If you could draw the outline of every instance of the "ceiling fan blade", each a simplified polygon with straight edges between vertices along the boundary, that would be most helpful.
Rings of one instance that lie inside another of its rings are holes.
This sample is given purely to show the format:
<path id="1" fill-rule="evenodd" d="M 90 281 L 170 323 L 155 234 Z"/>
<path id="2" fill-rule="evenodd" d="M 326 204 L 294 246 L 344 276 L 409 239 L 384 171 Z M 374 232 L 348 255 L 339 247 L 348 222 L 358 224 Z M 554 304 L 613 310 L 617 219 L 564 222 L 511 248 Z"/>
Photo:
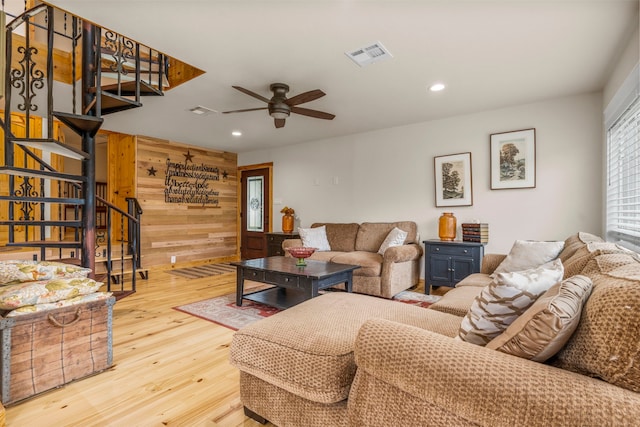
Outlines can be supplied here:
<path id="1" fill-rule="evenodd" d="M 274 119 L 274 123 L 276 128 L 281 128 L 285 126 L 285 119 Z"/>
<path id="2" fill-rule="evenodd" d="M 309 109 L 300 107 L 291 107 L 291 112 L 311 117 L 320 119 L 331 120 L 335 118 L 335 115 L 328 113 L 316 110 Z"/>
<path id="3" fill-rule="evenodd" d="M 255 111 L 260 110 L 265 110 L 269 107 L 262 107 L 258 108 L 254 108 L 237 110 L 227 111 L 222 112 L 222 114 L 236 113 L 241 112 Z"/>
<path id="4" fill-rule="evenodd" d="M 317 89 L 315 90 L 309 91 L 295 96 L 288 99 L 284 102 L 289 106 L 293 106 L 312 101 L 317 99 L 326 95 L 323 91 Z"/>
<path id="5" fill-rule="evenodd" d="M 233 88 L 246 94 L 253 97 L 268 103 L 269 99 L 266 98 L 247 89 L 243 88 L 239 86 L 232 86 Z"/>

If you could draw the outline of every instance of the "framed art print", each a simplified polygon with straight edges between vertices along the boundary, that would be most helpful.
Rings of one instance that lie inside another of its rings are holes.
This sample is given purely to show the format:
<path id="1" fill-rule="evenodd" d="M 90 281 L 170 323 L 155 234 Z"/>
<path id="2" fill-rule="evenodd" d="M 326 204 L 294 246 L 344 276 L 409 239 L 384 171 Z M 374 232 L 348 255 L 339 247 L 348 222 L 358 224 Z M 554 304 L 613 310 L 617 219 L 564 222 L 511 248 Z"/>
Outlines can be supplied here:
<path id="1" fill-rule="evenodd" d="M 490 136 L 490 157 L 491 189 L 535 188 L 536 184 L 536 167 L 535 128 L 522 130 L 492 134 Z"/>
<path id="2" fill-rule="evenodd" d="M 472 183 L 471 152 L 434 157 L 435 193 L 436 207 L 461 206 L 471 206 L 473 201 L 472 192 Z"/>

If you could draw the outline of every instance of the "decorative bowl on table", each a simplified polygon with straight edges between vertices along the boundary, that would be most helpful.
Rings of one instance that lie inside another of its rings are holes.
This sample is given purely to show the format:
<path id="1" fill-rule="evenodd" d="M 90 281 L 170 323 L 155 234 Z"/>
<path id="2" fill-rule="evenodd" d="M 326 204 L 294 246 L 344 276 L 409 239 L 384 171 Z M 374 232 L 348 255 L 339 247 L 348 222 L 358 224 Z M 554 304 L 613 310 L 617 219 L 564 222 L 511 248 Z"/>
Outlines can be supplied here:
<path id="1" fill-rule="evenodd" d="M 293 247 L 285 249 L 294 257 L 297 258 L 296 266 L 302 266 L 302 267 L 307 265 L 305 259 L 311 256 L 316 250 L 316 248 L 308 247 Z"/>

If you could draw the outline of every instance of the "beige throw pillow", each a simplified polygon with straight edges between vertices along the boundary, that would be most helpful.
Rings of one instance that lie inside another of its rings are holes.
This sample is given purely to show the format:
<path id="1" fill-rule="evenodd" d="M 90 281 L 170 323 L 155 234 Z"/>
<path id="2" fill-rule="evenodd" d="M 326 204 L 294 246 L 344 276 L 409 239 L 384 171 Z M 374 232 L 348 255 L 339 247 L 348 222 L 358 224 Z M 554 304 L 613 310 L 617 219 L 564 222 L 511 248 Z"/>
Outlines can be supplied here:
<path id="1" fill-rule="evenodd" d="M 383 255 L 387 248 L 392 247 L 399 246 L 403 245 L 408 233 L 396 227 L 393 228 L 388 234 L 378 250 L 379 255 Z"/>
<path id="2" fill-rule="evenodd" d="M 559 259 L 536 268 L 512 273 L 499 273 L 492 283 L 484 288 L 474 301 L 461 323 L 458 338 L 464 341 L 483 346 L 506 330 L 510 324 L 530 307 L 535 302 L 537 298 L 562 279 L 564 269 Z"/>
<path id="3" fill-rule="evenodd" d="M 538 267 L 557 258 L 564 246 L 564 241 L 536 241 L 516 240 L 509 253 L 505 259 L 500 263 L 491 276 L 495 278 L 497 273 L 503 273 L 521 271 Z"/>
<path id="4" fill-rule="evenodd" d="M 327 238 L 326 231 L 326 226 L 322 226 L 313 228 L 299 228 L 298 231 L 304 247 L 309 247 L 316 248 L 316 251 L 330 251 L 331 249 Z"/>
<path id="5" fill-rule="evenodd" d="M 593 283 L 587 276 L 577 275 L 554 285 L 531 306 L 524 314 L 519 317 L 500 335 L 488 343 L 486 347 L 505 353 L 539 362 L 543 362 L 553 356 L 566 344 L 578 325 L 581 316 L 582 308 L 591 293 Z"/>

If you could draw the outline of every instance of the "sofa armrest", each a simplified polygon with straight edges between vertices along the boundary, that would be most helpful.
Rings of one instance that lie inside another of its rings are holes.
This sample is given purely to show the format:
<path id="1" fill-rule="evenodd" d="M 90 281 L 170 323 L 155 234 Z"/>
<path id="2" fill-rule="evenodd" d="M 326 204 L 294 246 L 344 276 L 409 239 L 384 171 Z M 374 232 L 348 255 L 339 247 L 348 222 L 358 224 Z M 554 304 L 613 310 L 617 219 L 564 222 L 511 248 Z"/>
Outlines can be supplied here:
<path id="1" fill-rule="evenodd" d="M 479 272 L 486 274 L 492 274 L 501 262 L 505 259 L 507 255 L 503 254 L 485 254 L 482 260 L 481 271 Z"/>
<path id="2" fill-rule="evenodd" d="M 302 247 L 303 245 L 302 240 L 300 239 L 284 239 L 282 243 L 283 253 L 284 251 L 284 256 L 289 257 L 291 257 L 291 254 L 286 250 L 287 248 L 296 247 Z"/>
<path id="3" fill-rule="evenodd" d="M 422 248 L 420 245 L 413 243 L 398 246 L 390 247 L 385 250 L 383 257 L 383 262 L 393 262 L 397 263 L 401 262 L 412 261 L 418 259 L 422 256 L 423 252 Z"/>
<path id="4" fill-rule="evenodd" d="M 386 403 L 410 398 L 423 410 L 411 416 L 430 425 L 439 425 L 433 420 L 458 419 L 474 425 L 496 426 L 603 425 L 634 425 L 640 417 L 640 394 L 620 388 L 600 380 L 539 363 L 511 356 L 415 327 L 380 319 L 366 321 L 359 331 L 355 346 L 357 373 L 349 398 L 350 420 L 357 425 L 365 425 L 369 413 L 391 413 L 389 417 L 399 416 L 393 408 L 384 408 Z M 381 425 L 394 419 L 386 419 Z"/>

